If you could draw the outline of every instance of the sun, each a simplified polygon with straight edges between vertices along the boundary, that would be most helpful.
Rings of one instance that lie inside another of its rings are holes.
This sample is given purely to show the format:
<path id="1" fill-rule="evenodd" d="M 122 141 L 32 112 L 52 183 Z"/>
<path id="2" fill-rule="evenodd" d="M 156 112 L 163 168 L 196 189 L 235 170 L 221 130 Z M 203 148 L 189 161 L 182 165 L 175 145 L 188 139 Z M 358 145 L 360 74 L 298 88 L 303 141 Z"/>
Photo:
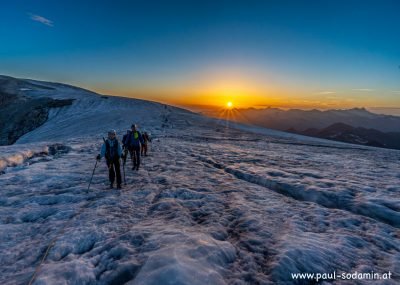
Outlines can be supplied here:
<path id="1" fill-rule="evenodd" d="M 226 104 L 229 109 L 231 109 L 233 107 L 233 103 L 230 101 L 228 102 L 226 103 L 228 104 Z"/>

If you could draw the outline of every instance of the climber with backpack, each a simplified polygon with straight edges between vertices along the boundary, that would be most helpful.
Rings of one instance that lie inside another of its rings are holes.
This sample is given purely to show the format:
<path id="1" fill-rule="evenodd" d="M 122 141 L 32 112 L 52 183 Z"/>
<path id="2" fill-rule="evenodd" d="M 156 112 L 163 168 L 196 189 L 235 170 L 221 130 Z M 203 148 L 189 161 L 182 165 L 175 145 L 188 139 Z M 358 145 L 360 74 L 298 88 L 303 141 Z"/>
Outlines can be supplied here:
<path id="1" fill-rule="evenodd" d="M 147 156 L 148 147 L 148 143 L 151 142 L 151 139 L 149 134 L 145 131 L 142 136 L 143 138 L 143 142 L 144 142 L 141 147 L 141 155 L 143 156 Z"/>
<path id="2" fill-rule="evenodd" d="M 98 154 L 97 158 L 98 162 L 102 157 L 106 157 L 106 161 L 109 171 L 109 175 L 110 187 L 112 190 L 114 183 L 116 177 L 117 182 L 117 189 L 121 189 L 121 180 L 120 163 L 120 159 L 122 156 L 122 150 L 120 142 L 116 139 L 116 130 L 112 130 L 108 132 L 108 138 L 106 139 L 103 138 L 104 143 L 102 145 L 100 154 Z"/>
<path id="3" fill-rule="evenodd" d="M 128 147 L 127 142 L 128 144 L 128 139 L 127 139 L 130 134 L 131 130 L 127 130 L 126 134 L 123 135 L 122 141 L 123 147 L 122 145 L 123 155 L 123 161 L 124 165 L 125 165 L 128 154 Z M 131 158 L 132 160 L 132 157 Z"/>
<path id="4" fill-rule="evenodd" d="M 127 141 L 127 136 L 129 135 L 131 131 L 129 130 L 128 129 L 125 135 L 124 133 L 122 140 L 123 144 L 122 148 L 123 152 L 122 158 L 123 166 L 123 170 L 124 182 L 126 186 L 125 169 L 126 162 L 128 155 L 128 146 L 123 143 Z M 132 160 L 132 157 L 131 158 Z"/>
<path id="5" fill-rule="evenodd" d="M 134 124 L 132 124 L 130 133 L 126 135 L 125 140 L 123 140 L 123 144 L 127 147 L 131 156 L 133 165 L 132 170 L 139 170 L 140 162 L 140 153 L 141 147 L 144 143 L 143 137 L 142 137 L 141 133 L 137 130 L 137 126 Z"/>

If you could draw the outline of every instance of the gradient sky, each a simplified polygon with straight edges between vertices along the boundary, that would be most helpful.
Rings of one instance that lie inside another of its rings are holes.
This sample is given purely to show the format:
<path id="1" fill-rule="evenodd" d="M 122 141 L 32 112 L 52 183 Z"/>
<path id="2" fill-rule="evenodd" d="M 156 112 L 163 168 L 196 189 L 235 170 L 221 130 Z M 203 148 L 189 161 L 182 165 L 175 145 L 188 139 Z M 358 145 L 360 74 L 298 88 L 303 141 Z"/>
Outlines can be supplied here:
<path id="1" fill-rule="evenodd" d="M 400 108 L 400 1 L 233 1 L 143 1 L 98 1 L 11 0 L 1 2 L 0 17 L 0 73 L 18 77 L 65 82 L 108 94 L 138 97 L 178 104 L 222 105 L 230 100 L 239 107 L 258 106 L 272 106 L 310 108 L 387 107 Z"/>

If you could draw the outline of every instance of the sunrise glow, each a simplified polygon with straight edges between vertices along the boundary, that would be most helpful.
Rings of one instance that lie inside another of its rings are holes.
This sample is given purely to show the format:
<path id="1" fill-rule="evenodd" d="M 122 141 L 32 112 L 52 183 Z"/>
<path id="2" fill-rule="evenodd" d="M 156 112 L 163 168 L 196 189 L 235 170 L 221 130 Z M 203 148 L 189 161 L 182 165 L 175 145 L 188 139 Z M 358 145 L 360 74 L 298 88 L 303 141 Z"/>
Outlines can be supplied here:
<path id="1" fill-rule="evenodd" d="M 116 5 L 112 2 L 99 4 L 99 13 L 92 13 L 90 5 L 80 7 L 78 15 L 67 7 L 62 14 L 54 1 L 42 0 L 38 8 L 37 1 L 25 1 L 23 8 L 11 1 L 5 1 L 2 10 L 10 12 L 2 18 L 2 22 L 9 22 L 13 29 L 2 29 L 2 38 L 8 39 L 0 47 L 0 73 L 17 77 L 62 82 L 78 86 L 104 94 L 150 100 L 183 107 L 198 106 L 210 106 L 217 109 L 256 108 L 338 109 L 359 107 L 400 108 L 400 75 L 398 51 L 400 44 L 397 28 L 398 5 L 395 1 L 376 9 L 381 3 L 365 4 L 365 13 L 347 13 L 340 3 L 332 3 L 334 7 L 327 17 L 318 18 L 318 26 L 311 20 L 325 10 L 312 2 L 294 7 L 279 2 L 259 1 L 251 6 L 245 1 L 210 1 L 187 1 L 177 9 L 171 1 L 161 1 L 156 5 L 146 1 L 123 1 L 125 5 Z M 356 1 L 345 8 L 357 12 L 360 4 Z M 154 10 L 154 18 L 139 15 Z M 204 17 L 208 5 L 212 5 L 211 14 Z M 40 14 L 34 17 L 29 13 L 34 11 Z M 377 20 L 371 21 L 370 13 Z M 230 108 L 226 102 L 234 103 Z M 303 15 L 299 20 L 296 15 Z"/>

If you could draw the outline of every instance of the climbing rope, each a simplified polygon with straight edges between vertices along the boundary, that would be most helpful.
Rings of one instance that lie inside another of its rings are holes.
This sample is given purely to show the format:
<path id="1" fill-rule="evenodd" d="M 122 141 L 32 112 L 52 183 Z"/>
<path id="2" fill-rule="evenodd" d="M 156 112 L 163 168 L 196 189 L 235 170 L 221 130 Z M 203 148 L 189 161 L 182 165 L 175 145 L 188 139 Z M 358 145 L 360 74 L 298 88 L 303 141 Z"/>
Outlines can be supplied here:
<path id="1" fill-rule="evenodd" d="M 29 285 L 33 284 L 33 283 L 37 276 L 50 251 L 53 247 L 58 238 L 65 233 L 66 228 L 72 223 L 73 219 L 82 213 L 86 209 L 91 205 L 91 203 L 95 202 L 99 195 L 97 195 L 92 199 L 91 199 L 86 203 L 82 206 L 80 208 L 69 220 L 62 228 L 58 234 L 52 239 L 47 247 L 45 252 L 34 272 L 28 284 Z M 89 191 L 90 187 L 97 165 L 97 159 L 95 165 L 95 166 L 92 172 L 92 174 L 88 187 L 87 192 Z"/>

